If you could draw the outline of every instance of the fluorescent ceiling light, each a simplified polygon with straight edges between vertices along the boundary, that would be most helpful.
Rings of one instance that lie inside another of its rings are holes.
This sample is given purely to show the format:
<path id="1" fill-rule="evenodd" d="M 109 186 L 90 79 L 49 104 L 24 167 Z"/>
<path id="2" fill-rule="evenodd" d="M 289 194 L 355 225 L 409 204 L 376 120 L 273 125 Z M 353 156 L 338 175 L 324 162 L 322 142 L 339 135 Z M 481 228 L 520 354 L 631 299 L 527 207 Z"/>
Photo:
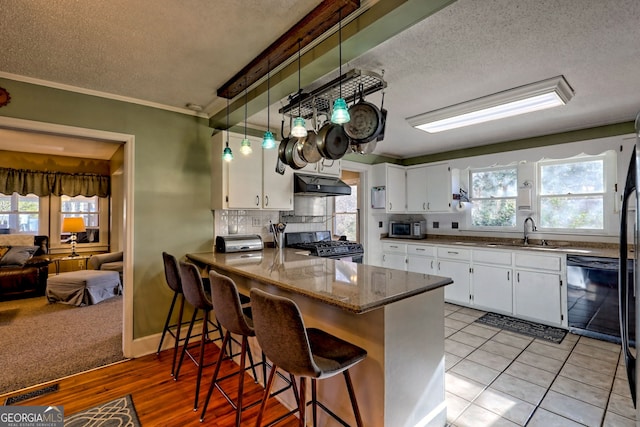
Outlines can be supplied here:
<path id="1" fill-rule="evenodd" d="M 410 125 L 426 132 L 434 133 L 508 117 L 549 108 L 564 105 L 573 97 L 574 92 L 562 75 L 554 78 L 523 86 L 448 107 L 407 118 Z"/>

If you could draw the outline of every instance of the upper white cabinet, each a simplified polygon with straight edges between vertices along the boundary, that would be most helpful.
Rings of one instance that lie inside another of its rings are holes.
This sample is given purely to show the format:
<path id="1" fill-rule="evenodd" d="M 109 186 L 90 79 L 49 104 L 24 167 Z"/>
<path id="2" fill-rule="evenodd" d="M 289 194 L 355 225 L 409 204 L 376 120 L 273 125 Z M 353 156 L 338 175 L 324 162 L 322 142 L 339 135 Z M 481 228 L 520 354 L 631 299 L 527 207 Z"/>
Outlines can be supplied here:
<path id="1" fill-rule="evenodd" d="M 260 209 L 293 210 L 293 174 L 290 168 L 286 168 L 283 176 L 276 172 L 276 166 L 278 150 L 262 150 L 260 138 L 249 137 L 253 149 L 252 153 L 246 155 L 240 154 L 240 146 L 243 136 L 231 133 L 229 137 L 229 144 L 234 156 L 231 162 L 222 161 L 222 153 L 226 140 L 226 132 L 219 132 L 212 137 L 212 152 L 211 173 L 212 177 L 211 196 L 212 209 Z"/>
<path id="2" fill-rule="evenodd" d="M 448 164 L 423 165 L 407 167 L 387 163 L 374 166 L 374 175 L 373 186 L 386 186 L 386 198 L 385 213 L 425 213 L 446 212 L 450 211 L 452 194 L 451 189 L 451 174 Z"/>
<path id="3" fill-rule="evenodd" d="M 335 176 L 339 177 L 341 174 L 341 160 L 333 160 L 323 159 L 315 163 L 309 163 L 303 168 L 298 171 L 307 174 L 313 174 L 320 175 Z"/>
<path id="4" fill-rule="evenodd" d="M 406 168 L 407 175 L 406 176 L 407 212 L 412 213 L 447 212 L 450 211 L 451 195 L 451 177 L 449 165 L 443 162 L 443 164 L 412 166 Z"/>

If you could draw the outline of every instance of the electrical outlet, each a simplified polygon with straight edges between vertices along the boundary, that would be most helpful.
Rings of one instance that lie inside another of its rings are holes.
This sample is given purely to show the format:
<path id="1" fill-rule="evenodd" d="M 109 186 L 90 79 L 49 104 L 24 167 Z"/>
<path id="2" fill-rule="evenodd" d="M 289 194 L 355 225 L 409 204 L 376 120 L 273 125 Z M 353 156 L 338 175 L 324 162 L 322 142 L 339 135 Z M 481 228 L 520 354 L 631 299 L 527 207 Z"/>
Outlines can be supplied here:
<path id="1" fill-rule="evenodd" d="M 378 227 L 381 228 L 383 228 L 383 222 L 381 221 L 378 222 Z"/>
<path id="2" fill-rule="evenodd" d="M 434 229 L 438 229 L 439 227 L 439 223 L 438 221 L 434 221 L 433 223 L 433 227 Z"/>
<path id="3" fill-rule="evenodd" d="M 459 226 L 458 222 L 452 222 L 452 226 L 451 224 L 452 229 L 458 229 L 459 227 Z"/>
<path id="4" fill-rule="evenodd" d="M 260 218 L 258 217 L 252 217 L 252 226 L 260 227 L 258 226 L 262 225 L 260 223 Z"/>
<path id="5" fill-rule="evenodd" d="M 84 261 L 82 260 L 78 260 L 78 267 L 82 269 L 84 266 Z"/>

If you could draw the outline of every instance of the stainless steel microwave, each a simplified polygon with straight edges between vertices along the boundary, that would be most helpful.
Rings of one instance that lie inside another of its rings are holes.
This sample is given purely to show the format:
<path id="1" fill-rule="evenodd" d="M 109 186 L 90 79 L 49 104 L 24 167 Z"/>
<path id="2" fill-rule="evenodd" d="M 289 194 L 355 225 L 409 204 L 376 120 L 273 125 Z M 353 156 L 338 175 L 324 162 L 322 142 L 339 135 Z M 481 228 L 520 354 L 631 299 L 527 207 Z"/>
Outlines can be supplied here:
<path id="1" fill-rule="evenodd" d="M 389 231 L 388 236 L 392 238 L 422 239 L 426 237 L 426 221 L 415 221 L 411 222 L 399 221 L 389 221 Z"/>

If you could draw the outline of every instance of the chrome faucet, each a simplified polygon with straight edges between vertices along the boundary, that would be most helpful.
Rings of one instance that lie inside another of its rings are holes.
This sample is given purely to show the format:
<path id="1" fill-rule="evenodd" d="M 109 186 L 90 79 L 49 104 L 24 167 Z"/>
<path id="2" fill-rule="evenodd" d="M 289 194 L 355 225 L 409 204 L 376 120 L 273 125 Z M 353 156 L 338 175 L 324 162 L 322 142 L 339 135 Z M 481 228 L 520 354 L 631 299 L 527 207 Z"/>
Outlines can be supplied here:
<path id="1" fill-rule="evenodd" d="M 527 229 L 527 222 L 530 221 L 531 223 L 531 232 L 535 232 L 536 230 L 536 226 L 534 221 L 532 217 L 528 216 L 524 221 L 524 245 L 528 245 L 528 241 L 529 239 Z"/>

